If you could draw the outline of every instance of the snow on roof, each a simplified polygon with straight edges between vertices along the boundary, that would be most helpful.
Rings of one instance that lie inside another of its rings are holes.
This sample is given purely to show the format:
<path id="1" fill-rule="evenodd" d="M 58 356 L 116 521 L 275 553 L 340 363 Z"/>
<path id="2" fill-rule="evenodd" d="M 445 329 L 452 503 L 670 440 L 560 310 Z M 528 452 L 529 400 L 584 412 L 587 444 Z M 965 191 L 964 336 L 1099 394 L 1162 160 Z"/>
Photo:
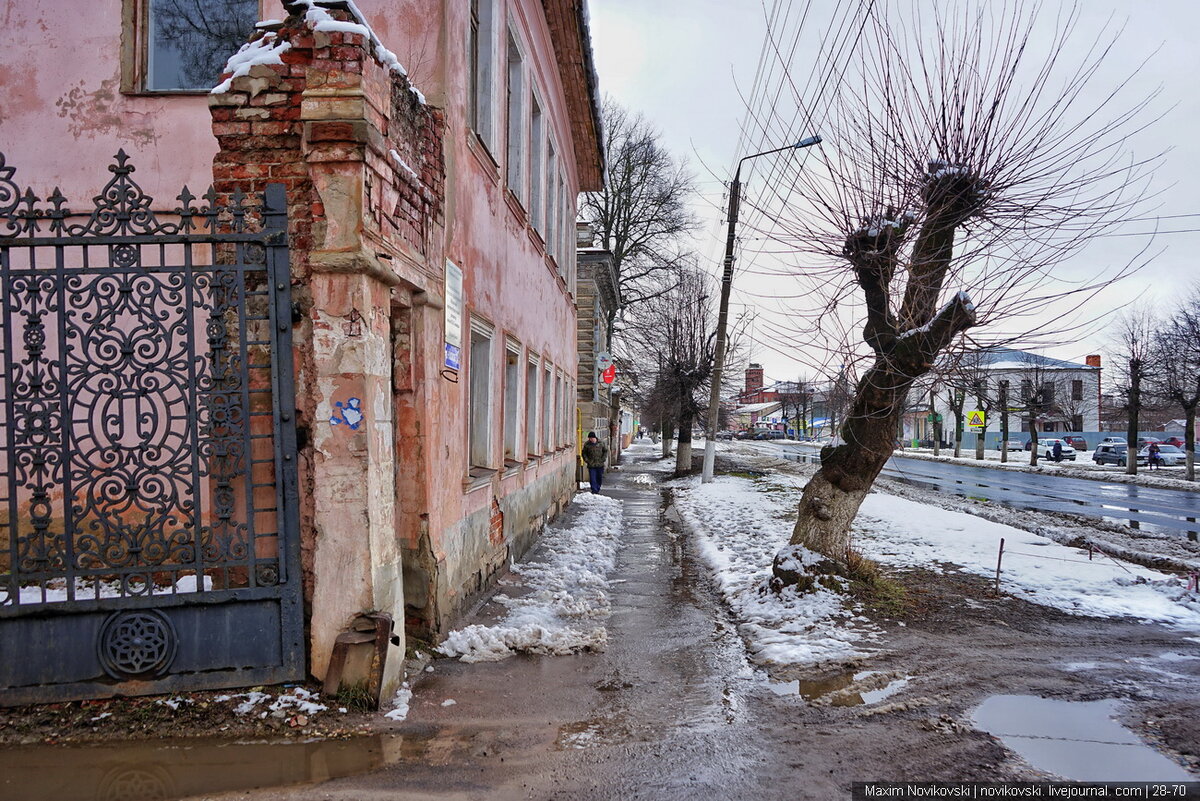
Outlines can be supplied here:
<path id="1" fill-rule="evenodd" d="M 1062 360 L 1031 352 L 997 347 L 979 351 L 979 357 L 982 365 L 990 369 L 1003 370 L 1018 370 L 1035 368 L 1050 369 L 1096 370 L 1100 368 L 1079 363 Z"/>
<path id="2" fill-rule="evenodd" d="M 773 402 L 766 402 L 746 405 L 735 408 L 735 413 L 755 413 L 769 410 L 778 409 L 781 405 L 779 401 Z"/>

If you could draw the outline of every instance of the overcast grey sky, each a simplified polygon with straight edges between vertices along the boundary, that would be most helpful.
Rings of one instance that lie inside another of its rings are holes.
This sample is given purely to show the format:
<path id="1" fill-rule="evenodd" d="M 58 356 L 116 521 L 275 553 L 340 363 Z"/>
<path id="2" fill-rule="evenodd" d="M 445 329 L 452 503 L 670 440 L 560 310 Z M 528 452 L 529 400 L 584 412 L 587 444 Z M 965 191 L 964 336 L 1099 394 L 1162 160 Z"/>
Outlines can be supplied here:
<path id="1" fill-rule="evenodd" d="M 697 176 L 701 195 L 696 207 L 704 225 L 696 246 L 708 269 L 717 274 L 724 243 L 725 184 L 740 153 L 738 130 L 746 109 L 742 97 L 753 91 L 769 13 L 783 14 L 789 3 L 713 0 L 589 0 L 593 40 L 601 90 L 643 114 L 659 128 L 668 147 L 689 160 Z M 1087 33 L 1107 24 L 1123 29 L 1115 52 L 1097 74 L 1097 90 L 1114 79 L 1157 50 L 1135 80 L 1130 97 L 1163 88 L 1156 108 L 1167 116 L 1129 144 L 1139 158 L 1167 150 L 1152 189 L 1162 193 L 1149 212 L 1161 215 L 1200 214 L 1195 181 L 1200 172 L 1200 144 L 1195 133 L 1200 122 L 1200 93 L 1196 89 L 1200 52 L 1192 43 L 1200 24 L 1200 3 L 1193 0 L 1086 0 L 1081 11 L 1079 47 L 1092 41 Z M 1128 235 L 1100 240 L 1062 265 L 1063 274 L 1085 276 L 1131 259 L 1148 246 L 1155 256 L 1141 272 L 1104 292 L 1087 307 L 1076 312 L 1081 319 L 1101 314 L 1144 292 L 1166 311 L 1172 296 L 1200 277 L 1195 258 L 1200 233 L 1162 233 L 1155 239 Z M 797 358 L 779 332 L 787 326 L 786 304 L 771 297 L 791 290 L 763 274 L 771 272 L 770 259 L 746 254 L 735 282 L 734 302 L 760 308 L 750 358 L 765 365 L 769 379 L 788 380 L 803 374 L 815 378 L 812 358 Z M 790 5 L 794 21 L 808 8 L 804 38 L 812 59 L 836 9 L 856 6 L 859 0 L 795 0 Z M 1104 352 L 1105 336 L 1101 331 L 1051 349 L 1054 356 L 1081 360 L 1086 353 Z M 1157 227 L 1164 232 L 1200 228 L 1200 216 L 1161 220 Z M 812 67 L 802 51 L 792 62 L 807 74 Z M 746 194 L 753 193 L 757 172 L 748 178 Z M 1156 225 L 1150 222 L 1127 231 L 1151 231 Z M 794 109 L 781 107 L 778 111 L 789 118 Z M 796 130 L 796 139 L 814 132 Z"/>

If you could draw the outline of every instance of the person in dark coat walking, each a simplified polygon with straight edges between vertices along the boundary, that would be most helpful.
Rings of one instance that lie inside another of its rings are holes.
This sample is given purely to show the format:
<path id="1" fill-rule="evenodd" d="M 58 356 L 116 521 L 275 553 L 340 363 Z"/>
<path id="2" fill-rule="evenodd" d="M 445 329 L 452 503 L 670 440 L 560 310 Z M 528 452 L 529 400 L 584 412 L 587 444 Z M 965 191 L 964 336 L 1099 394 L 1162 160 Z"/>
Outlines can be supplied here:
<path id="1" fill-rule="evenodd" d="M 609 452 L 607 445 L 597 440 L 596 432 L 588 432 L 587 440 L 582 449 L 582 457 L 588 469 L 590 486 L 592 494 L 598 494 L 602 484 L 604 470 L 607 463 Z"/>
<path id="2" fill-rule="evenodd" d="M 1056 440 L 1052 447 L 1052 458 L 1054 462 L 1062 462 L 1062 443 L 1060 440 Z"/>

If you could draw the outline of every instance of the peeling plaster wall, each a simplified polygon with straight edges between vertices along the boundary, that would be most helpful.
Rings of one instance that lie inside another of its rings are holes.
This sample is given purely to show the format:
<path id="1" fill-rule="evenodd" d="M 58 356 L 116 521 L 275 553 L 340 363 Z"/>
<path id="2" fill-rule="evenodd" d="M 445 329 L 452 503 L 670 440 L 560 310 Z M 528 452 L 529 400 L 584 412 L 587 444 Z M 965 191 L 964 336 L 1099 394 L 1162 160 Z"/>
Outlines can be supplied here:
<path id="1" fill-rule="evenodd" d="M 0 40 L 23 68 L 0 73 L 0 147 L 26 183 L 49 192 L 56 185 L 78 207 L 100 191 L 106 166 L 120 146 L 130 153 L 139 184 L 167 208 L 185 183 L 198 195 L 215 179 L 220 191 L 257 192 L 274 180 L 288 187 L 296 350 L 297 422 L 301 439 L 302 553 L 313 673 L 322 676 L 335 635 L 360 611 L 387 610 L 429 635 L 443 632 L 506 563 L 523 553 L 574 492 L 575 448 L 558 444 L 470 489 L 467 484 L 467 367 L 456 384 L 442 376 L 446 259 L 464 268 L 465 313 L 489 321 L 496 330 L 493 392 L 503 398 L 502 363 L 506 336 L 573 377 L 577 363 L 572 268 L 564 282 L 504 181 L 503 153 L 487 154 L 466 124 L 468 3 L 445 0 L 357 0 L 357 5 L 430 103 L 423 105 L 353 37 L 298 32 L 283 66 L 256 67 L 210 108 L 208 95 L 127 95 L 121 93 L 121 1 L 74 4 L 66 15 L 59 0 L 19 0 L 0 9 Z M 517 30 L 547 126 L 555 139 L 570 199 L 579 189 L 569 110 L 541 1 L 497 0 L 496 18 Z M 496 103 L 503 104 L 503 24 L 498 32 Z M 351 338 L 344 329 L 352 310 L 361 314 L 362 334 Z M 278 0 L 264 0 L 263 18 L 285 17 Z M 493 449 L 503 453 L 503 427 L 493 426 Z M 566 213 L 567 240 L 573 241 L 573 209 Z M 393 149 L 413 172 L 412 176 L 389 154 Z"/>
<path id="2" fill-rule="evenodd" d="M 104 168 L 122 146 L 137 169 L 134 178 L 148 194 L 171 206 L 184 183 L 200 195 L 211 181 L 209 166 L 217 148 L 204 119 L 204 98 L 192 95 L 129 95 L 121 93 L 122 1 L 116 0 L 65 4 L 60 0 L 9 0 L 0 11 L 0 50 L 6 54 L 6 68 L 0 71 L 0 149 L 31 185 L 44 187 L 43 197 L 57 185 L 74 206 L 82 207 L 99 192 L 108 176 Z"/>

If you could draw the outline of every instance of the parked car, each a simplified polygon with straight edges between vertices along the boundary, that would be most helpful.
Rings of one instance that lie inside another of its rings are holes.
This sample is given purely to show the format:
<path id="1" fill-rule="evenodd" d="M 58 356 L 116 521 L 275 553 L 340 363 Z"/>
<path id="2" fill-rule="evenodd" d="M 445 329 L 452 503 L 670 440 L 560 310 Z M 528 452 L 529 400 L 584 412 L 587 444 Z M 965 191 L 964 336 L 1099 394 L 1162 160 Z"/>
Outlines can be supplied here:
<path id="1" fill-rule="evenodd" d="M 1110 442 L 1106 441 L 1099 444 L 1095 450 L 1092 457 L 1095 464 L 1115 464 L 1119 466 L 1126 466 L 1127 443 L 1116 441 Z"/>
<path id="2" fill-rule="evenodd" d="M 1026 442 L 1020 439 L 1008 439 L 1003 444 L 1003 450 L 1008 451 L 1020 451 L 1026 449 Z"/>
<path id="3" fill-rule="evenodd" d="M 1139 450 L 1153 443 L 1163 444 L 1161 439 L 1153 437 L 1138 437 L 1137 442 L 1137 446 Z"/>
<path id="4" fill-rule="evenodd" d="M 1186 443 L 1183 437 L 1177 436 L 1172 436 L 1163 441 L 1164 443 L 1181 449 L 1185 448 Z"/>
<path id="5" fill-rule="evenodd" d="M 1159 444 L 1159 464 L 1162 466 L 1178 466 L 1186 463 L 1186 452 L 1172 445 L 1164 444 Z M 1138 452 L 1137 456 L 1138 464 L 1147 465 L 1149 462 L 1149 444 Z"/>
<path id="6" fill-rule="evenodd" d="M 1053 448 L 1055 443 L 1061 443 L 1061 458 L 1064 460 L 1075 461 L 1077 456 L 1075 449 L 1060 439 L 1038 439 L 1038 447 L 1040 458 L 1049 459 L 1053 459 Z"/>
<path id="7" fill-rule="evenodd" d="M 734 432 L 727 430 L 721 430 L 716 433 L 716 440 L 731 440 L 734 436 Z"/>
<path id="8" fill-rule="evenodd" d="M 740 430 L 734 433 L 734 438 L 739 440 L 743 440 L 752 438 L 754 432 L 747 430 Z"/>
<path id="9" fill-rule="evenodd" d="M 1069 445 L 1077 451 L 1083 451 L 1087 450 L 1089 446 L 1087 441 L 1084 437 L 1077 435 L 1064 435 L 1062 438 L 1063 442 Z"/>
<path id="10" fill-rule="evenodd" d="M 1101 444 L 1110 444 L 1119 443 L 1124 444 L 1127 442 L 1126 437 L 1122 436 L 1106 436 L 1101 440 Z"/>
<path id="11" fill-rule="evenodd" d="M 757 433 L 754 437 L 755 440 L 778 440 L 785 439 L 786 435 L 783 431 L 773 430 L 765 430 Z"/>

